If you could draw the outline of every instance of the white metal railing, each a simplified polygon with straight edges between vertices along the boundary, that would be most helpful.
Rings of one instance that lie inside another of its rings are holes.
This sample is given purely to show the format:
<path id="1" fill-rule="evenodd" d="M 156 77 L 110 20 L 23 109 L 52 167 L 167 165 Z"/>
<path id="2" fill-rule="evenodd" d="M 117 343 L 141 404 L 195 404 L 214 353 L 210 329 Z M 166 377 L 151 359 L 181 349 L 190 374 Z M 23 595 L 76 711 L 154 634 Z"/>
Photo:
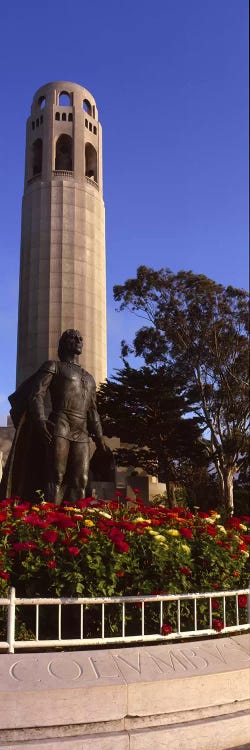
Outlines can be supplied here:
<path id="1" fill-rule="evenodd" d="M 0 607 L 7 609 L 6 626 L 6 641 L 0 641 L 0 648 L 6 650 L 10 653 L 14 653 L 15 649 L 44 648 L 52 647 L 98 645 L 113 643 L 127 643 L 166 640 L 166 636 L 163 632 L 165 614 L 167 605 L 176 603 L 176 625 L 168 636 L 169 640 L 214 635 L 216 630 L 213 626 L 213 600 L 221 600 L 221 620 L 222 626 L 219 631 L 223 633 L 248 630 L 250 626 L 250 588 L 240 590 L 203 593 L 195 593 L 176 595 L 163 595 L 84 598 L 18 598 L 15 594 L 15 589 L 11 587 L 9 598 L 0 598 Z M 16 638 L 16 609 L 22 607 L 33 607 L 35 614 L 35 638 L 23 640 Z M 62 637 L 62 610 L 65 605 L 69 606 L 76 605 L 79 609 L 79 637 Z M 57 607 L 57 638 L 48 638 L 40 637 L 40 615 L 42 606 Z M 111 634 L 107 635 L 107 612 L 111 605 L 120 607 L 120 635 Z M 130 605 L 136 605 L 140 610 L 138 631 L 132 635 L 126 633 Z M 100 607 L 100 614 L 97 622 L 91 621 L 93 610 L 89 619 L 93 630 L 93 622 L 96 629 L 95 635 L 86 635 L 86 628 L 85 623 L 86 613 L 90 614 L 91 607 Z M 207 627 L 199 627 L 199 603 L 203 600 L 208 601 Z M 193 601 L 192 611 L 188 612 L 192 620 L 192 627 L 188 630 L 183 627 L 183 619 L 182 608 L 184 604 L 191 606 Z M 149 603 L 158 609 L 157 624 L 148 628 L 147 618 Z M 244 609 L 246 622 L 240 622 L 239 601 L 240 596 L 247 597 L 248 607 Z M 231 601 L 230 622 L 232 621 L 232 599 L 234 613 L 233 624 L 227 625 L 227 610 L 229 603 L 229 597 Z"/>

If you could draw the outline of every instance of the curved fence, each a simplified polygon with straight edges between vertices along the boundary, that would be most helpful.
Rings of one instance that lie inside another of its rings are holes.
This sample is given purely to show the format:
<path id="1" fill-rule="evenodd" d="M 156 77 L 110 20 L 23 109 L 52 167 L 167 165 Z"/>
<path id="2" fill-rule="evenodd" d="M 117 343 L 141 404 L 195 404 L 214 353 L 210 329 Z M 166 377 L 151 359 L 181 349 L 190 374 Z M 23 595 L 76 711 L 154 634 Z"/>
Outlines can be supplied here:
<path id="1" fill-rule="evenodd" d="M 16 597 L 15 589 L 11 588 L 8 598 L 0 598 L 1 632 L 6 634 L 6 639 L 0 641 L 0 649 L 13 653 L 18 649 L 37 649 L 41 650 L 45 648 L 90 646 L 156 641 L 182 639 L 213 635 L 217 632 L 225 633 L 247 631 L 250 626 L 250 588 L 230 591 L 222 591 L 173 595 L 167 594 L 144 596 L 81 598 L 26 598 Z"/>

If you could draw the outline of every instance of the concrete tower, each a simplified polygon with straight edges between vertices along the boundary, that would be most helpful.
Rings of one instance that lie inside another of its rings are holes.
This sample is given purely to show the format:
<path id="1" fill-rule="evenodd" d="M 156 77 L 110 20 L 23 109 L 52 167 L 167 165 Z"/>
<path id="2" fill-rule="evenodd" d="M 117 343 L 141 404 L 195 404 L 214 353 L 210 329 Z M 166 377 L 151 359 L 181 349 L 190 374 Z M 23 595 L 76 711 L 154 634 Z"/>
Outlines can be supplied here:
<path id="1" fill-rule="evenodd" d="M 78 328 L 83 335 L 84 346 L 81 364 L 95 377 L 97 384 L 106 378 L 106 299 L 104 207 L 102 181 L 102 131 L 94 98 L 86 89 L 77 84 L 61 81 L 45 85 L 36 92 L 27 123 L 25 177 L 22 218 L 17 363 L 17 385 L 35 371 L 43 361 L 57 357 L 57 346 L 60 335 L 66 328 Z"/>

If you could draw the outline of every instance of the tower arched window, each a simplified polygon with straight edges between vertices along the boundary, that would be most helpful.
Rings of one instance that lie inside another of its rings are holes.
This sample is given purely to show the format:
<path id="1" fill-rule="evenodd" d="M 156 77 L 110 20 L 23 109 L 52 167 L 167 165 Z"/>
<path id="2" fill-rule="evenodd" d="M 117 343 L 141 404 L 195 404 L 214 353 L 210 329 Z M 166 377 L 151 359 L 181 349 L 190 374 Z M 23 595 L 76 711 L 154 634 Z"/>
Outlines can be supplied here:
<path id="1" fill-rule="evenodd" d="M 41 108 L 39 109 L 44 109 L 46 101 L 46 97 L 44 96 L 40 96 L 42 97 L 39 97 L 38 102 L 38 106 Z"/>
<path id="2" fill-rule="evenodd" d="M 63 134 L 59 136 L 59 137 L 56 143 L 56 148 L 55 169 L 57 170 L 68 171 L 72 171 L 73 160 L 72 157 L 72 139 L 69 135 Z"/>
<path id="3" fill-rule="evenodd" d="M 42 139 L 38 138 L 39 139 L 36 139 L 32 146 L 32 176 L 35 176 L 42 173 L 42 162 L 43 144 Z"/>
<path id="4" fill-rule="evenodd" d="M 97 181 L 97 153 L 94 147 L 89 143 L 87 143 L 85 147 L 85 175 L 90 178 L 92 178 L 96 183 Z"/>
<path id="5" fill-rule="evenodd" d="M 59 98 L 58 100 L 59 106 L 70 106 L 72 102 L 71 101 L 71 97 L 69 93 L 65 91 L 63 91 L 59 94 Z"/>
<path id="6" fill-rule="evenodd" d="M 89 101 L 90 100 L 84 99 L 83 103 L 83 107 L 84 111 L 90 115 L 92 115 L 92 107 Z"/>

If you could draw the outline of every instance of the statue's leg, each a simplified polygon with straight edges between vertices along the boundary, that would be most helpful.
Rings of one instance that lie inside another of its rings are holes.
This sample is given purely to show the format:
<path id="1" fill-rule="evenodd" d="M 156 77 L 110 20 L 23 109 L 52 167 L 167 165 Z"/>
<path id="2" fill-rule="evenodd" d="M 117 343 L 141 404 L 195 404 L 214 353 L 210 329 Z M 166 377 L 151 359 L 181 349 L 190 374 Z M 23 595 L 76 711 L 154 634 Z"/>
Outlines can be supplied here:
<path id="1" fill-rule="evenodd" d="M 89 442 L 83 443 L 71 442 L 70 447 L 69 460 L 67 472 L 68 478 L 68 486 L 67 497 L 72 503 L 85 497 L 85 492 L 88 480 L 89 460 Z"/>
<path id="2" fill-rule="evenodd" d="M 60 437 L 55 437 L 49 449 L 49 480 L 47 490 L 47 497 L 46 499 L 59 505 L 61 501 L 61 491 L 67 465 L 70 444 L 67 439 Z"/>

